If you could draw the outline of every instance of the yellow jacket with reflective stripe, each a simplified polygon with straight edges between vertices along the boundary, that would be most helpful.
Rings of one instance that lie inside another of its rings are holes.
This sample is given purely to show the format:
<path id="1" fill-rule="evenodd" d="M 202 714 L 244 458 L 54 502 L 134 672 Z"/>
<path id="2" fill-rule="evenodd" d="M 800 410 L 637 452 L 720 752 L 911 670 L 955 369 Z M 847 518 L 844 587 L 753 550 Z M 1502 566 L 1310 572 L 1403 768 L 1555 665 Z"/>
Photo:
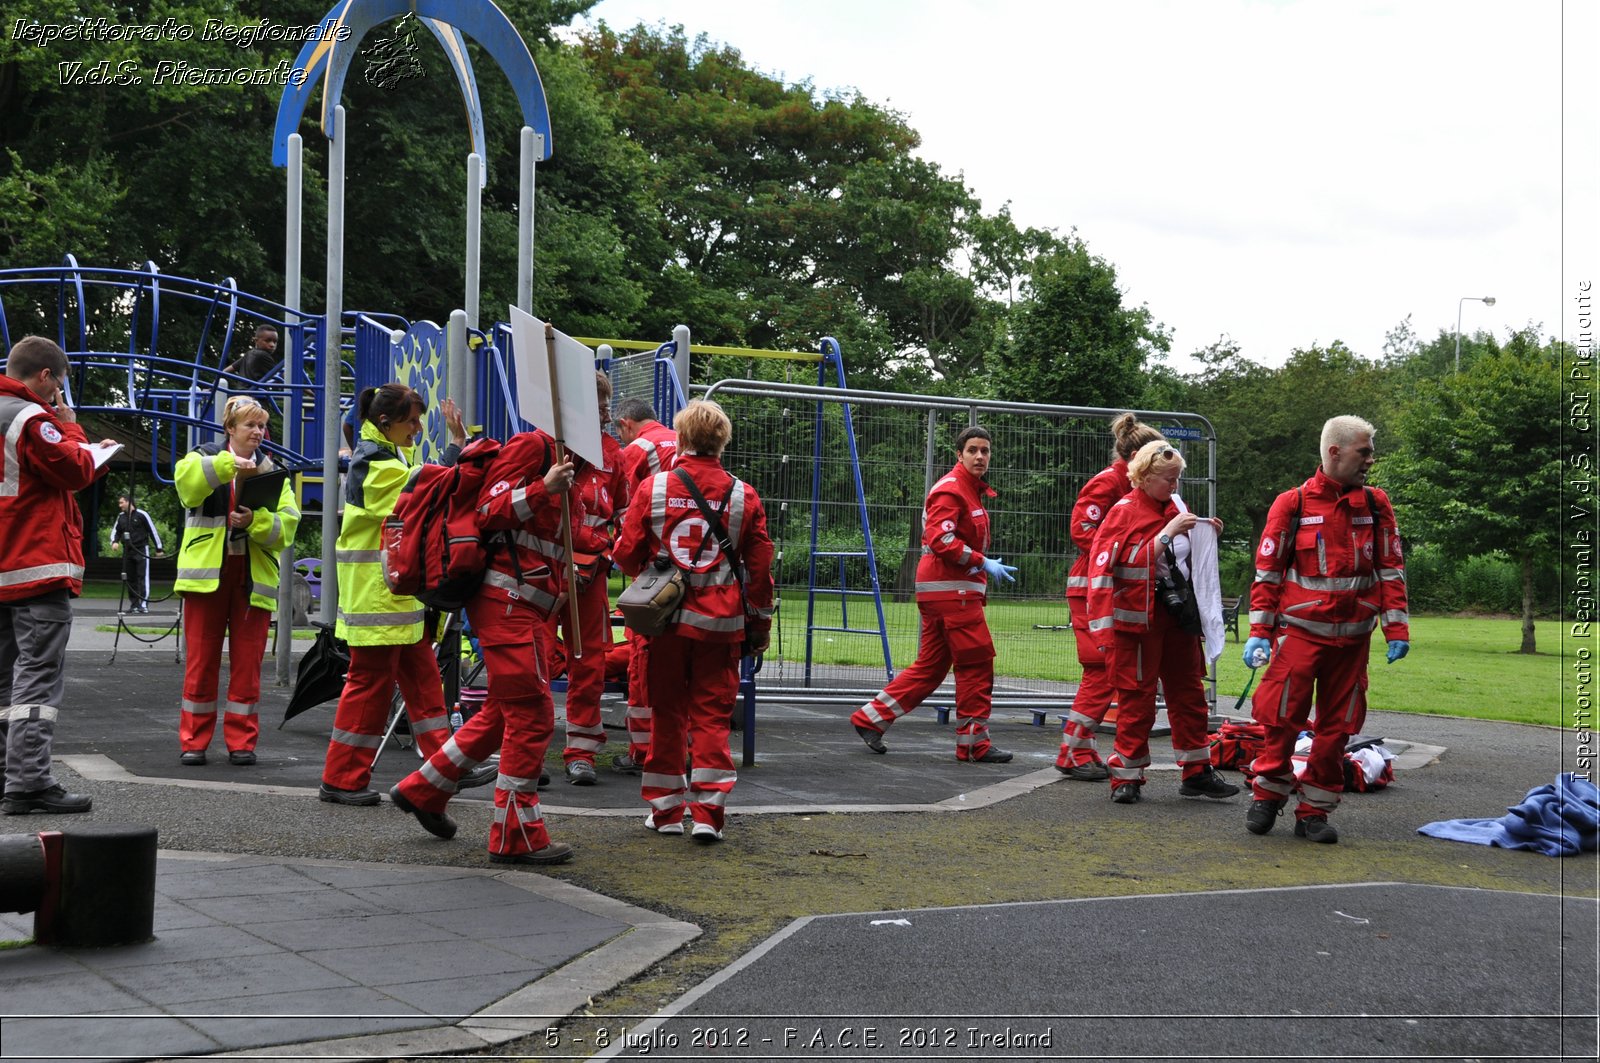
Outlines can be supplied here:
<path id="1" fill-rule="evenodd" d="M 336 549 L 339 596 L 335 635 L 353 646 L 376 645 L 408 645 L 422 638 L 424 607 L 415 597 L 391 594 L 383 578 L 380 547 L 382 523 L 394 510 L 400 493 L 409 477 L 413 448 L 400 448 L 385 439 L 376 425 L 364 421 L 345 484 L 345 507 Z"/>
<path id="2" fill-rule="evenodd" d="M 268 610 L 275 609 L 278 591 L 278 554 L 293 538 L 301 518 L 291 481 L 285 480 L 275 509 L 257 508 L 242 536 L 230 537 L 227 523 L 232 481 L 236 471 L 235 457 L 223 444 L 213 443 L 200 446 L 180 460 L 175 471 L 175 487 L 186 514 L 174 588 L 179 593 L 209 593 L 218 590 L 225 549 L 248 552 L 251 580 L 251 605 Z M 259 472 L 272 472 L 275 466 L 268 454 L 258 452 Z"/>

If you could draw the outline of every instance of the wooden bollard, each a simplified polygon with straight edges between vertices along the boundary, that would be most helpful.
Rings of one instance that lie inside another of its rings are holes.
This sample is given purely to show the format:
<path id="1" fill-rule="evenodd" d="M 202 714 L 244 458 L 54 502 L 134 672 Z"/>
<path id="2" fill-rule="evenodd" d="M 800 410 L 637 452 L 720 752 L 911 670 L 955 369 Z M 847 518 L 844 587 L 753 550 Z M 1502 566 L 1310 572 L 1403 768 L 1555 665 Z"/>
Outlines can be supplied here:
<path id="1" fill-rule="evenodd" d="M 153 930 L 158 831 L 153 827 L 107 827 L 74 829 L 64 832 L 60 900 L 54 935 L 57 944 L 70 947 L 101 947 L 142 943 L 154 939 Z"/>

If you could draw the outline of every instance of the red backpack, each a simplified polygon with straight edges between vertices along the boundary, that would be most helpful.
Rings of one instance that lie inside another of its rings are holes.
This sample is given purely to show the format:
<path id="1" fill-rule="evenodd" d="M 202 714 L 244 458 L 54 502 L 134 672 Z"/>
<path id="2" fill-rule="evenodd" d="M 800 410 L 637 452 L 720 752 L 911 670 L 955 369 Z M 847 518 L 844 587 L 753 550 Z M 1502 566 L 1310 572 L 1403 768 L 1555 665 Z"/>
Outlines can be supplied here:
<path id="1" fill-rule="evenodd" d="M 479 524 L 478 502 L 488 469 L 498 455 L 502 445 L 494 439 L 480 438 L 463 447 L 454 466 L 418 465 L 400 495 L 393 514 L 385 520 L 381 536 L 382 566 L 386 585 L 394 594 L 415 596 L 426 605 L 443 610 L 460 609 L 481 585 L 496 543 L 485 543 Z"/>

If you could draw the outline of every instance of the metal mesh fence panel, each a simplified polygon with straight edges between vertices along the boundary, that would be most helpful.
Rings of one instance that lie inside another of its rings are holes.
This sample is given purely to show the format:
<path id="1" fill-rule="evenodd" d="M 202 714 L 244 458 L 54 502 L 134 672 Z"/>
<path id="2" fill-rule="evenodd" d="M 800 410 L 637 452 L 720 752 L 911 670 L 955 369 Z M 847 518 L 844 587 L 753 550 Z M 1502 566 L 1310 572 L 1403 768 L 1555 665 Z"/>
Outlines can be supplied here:
<path id="1" fill-rule="evenodd" d="M 883 634 L 894 670 L 907 666 L 916 654 L 919 619 L 912 591 L 921 548 L 921 510 L 928 488 L 955 464 L 955 438 L 969 423 L 981 423 L 993 434 L 991 554 L 1018 568 L 1017 583 L 989 590 L 987 617 L 996 646 L 996 698 L 1063 695 L 1080 673 L 1063 589 L 1076 552 L 1067 529 L 1071 508 L 1081 486 L 1111 461 L 1110 421 L 1120 412 L 982 402 L 898 395 L 864 402 L 869 393 L 814 389 L 744 391 L 740 382 L 718 386 L 712 396 L 727 409 L 735 428 L 723 463 L 761 493 L 777 552 L 778 618 L 760 681 L 764 688 L 878 689 L 887 677 Z M 1192 506 L 1202 514 L 1211 513 L 1209 440 L 1204 440 L 1185 446 L 1189 467 L 1184 486 Z M 855 477 L 858 468 L 881 594 L 884 635 L 881 631 Z M 1210 430 L 1201 417 L 1181 414 L 1148 414 L 1140 417 L 1157 426 Z M 854 439 L 846 429 L 846 400 Z"/>

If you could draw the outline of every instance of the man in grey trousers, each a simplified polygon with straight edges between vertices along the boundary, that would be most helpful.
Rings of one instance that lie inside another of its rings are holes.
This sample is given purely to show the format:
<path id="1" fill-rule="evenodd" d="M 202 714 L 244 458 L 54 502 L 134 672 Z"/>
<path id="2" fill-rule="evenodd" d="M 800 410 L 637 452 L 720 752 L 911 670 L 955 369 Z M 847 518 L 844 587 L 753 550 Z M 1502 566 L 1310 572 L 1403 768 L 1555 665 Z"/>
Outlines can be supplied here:
<path id="1" fill-rule="evenodd" d="M 105 469 L 97 467 L 75 413 L 65 404 L 63 386 L 70 364 L 60 347 L 44 337 L 28 336 L 11 346 L 0 386 L 0 542 L 7 546 L 0 554 L 0 735 L 5 747 L 5 781 L 0 813 L 11 815 L 40 811 L 58 813 L 89 812 L 92 798 L 69 792 L 56 782 L 52 772 L 51 744 L 64 689 L 64 664 L 72 617 L 71 599 L 81 594 L 83 573 L 82 520 L 73 493 L 90 485 Z"/>

